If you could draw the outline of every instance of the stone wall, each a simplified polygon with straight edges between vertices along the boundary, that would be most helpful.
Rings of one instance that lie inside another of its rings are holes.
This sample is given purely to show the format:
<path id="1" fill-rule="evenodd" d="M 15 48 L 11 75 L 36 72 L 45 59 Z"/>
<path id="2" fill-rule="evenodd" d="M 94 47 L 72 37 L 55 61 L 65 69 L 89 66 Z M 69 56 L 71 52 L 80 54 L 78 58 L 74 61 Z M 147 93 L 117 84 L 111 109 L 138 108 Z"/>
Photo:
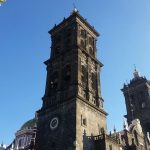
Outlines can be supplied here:
<path id="1" fill-rule="evenodd" d="M 82 150 L 86 150 L 91 149 L 89 150 L 94 150 L 94 141 L 93 136 L 99 135 L 100 134 L 102 129 L 106 130 L 106 116 L 101 112 L 97 109 L 94 108 L 94 106 L 92 106 L 86 103 L 79 99 L 77 99 L 76 104 L 77 105 L 76 108 L 76 143 L 77 144 L 76 147 L 77 150 L 81 149 Z"/>

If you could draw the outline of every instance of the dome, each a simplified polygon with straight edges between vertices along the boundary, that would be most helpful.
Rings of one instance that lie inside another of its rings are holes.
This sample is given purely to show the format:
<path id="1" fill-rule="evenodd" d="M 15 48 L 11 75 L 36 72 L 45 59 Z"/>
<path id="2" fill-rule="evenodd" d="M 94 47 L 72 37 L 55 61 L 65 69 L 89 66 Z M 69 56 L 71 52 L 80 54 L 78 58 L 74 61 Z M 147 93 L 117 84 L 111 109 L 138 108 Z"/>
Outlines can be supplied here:
<path id="1" fill-rule="evenodd" d="M 32 128 L 36 126 L 37 124 L 37 122 L 35 118 L 32 119 L 26 122 L 22 125 L 21 130 L 25 129 L 26 128 Z"/>

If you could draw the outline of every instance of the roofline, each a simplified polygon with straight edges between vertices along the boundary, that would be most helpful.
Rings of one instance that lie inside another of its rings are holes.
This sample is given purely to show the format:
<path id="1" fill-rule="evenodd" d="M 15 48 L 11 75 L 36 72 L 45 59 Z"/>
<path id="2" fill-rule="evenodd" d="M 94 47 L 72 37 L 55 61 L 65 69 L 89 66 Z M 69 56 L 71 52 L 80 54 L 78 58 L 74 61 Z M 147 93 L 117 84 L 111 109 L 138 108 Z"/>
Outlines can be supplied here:
<path id="1" fill-rule="evenodd" d="M 72 12 L 72 14 L 67 18 L 65 19 L 64 17 L 64 20 L 57 25 L 55 23 L 55 25 L 52 29 L 48 31 L 49 34 L 53 34 L 51 33 L 61 27 L 61 25 L 65 24 L 67 22 L 73 18 L 73 17 L 77 17 L 91 29 L 89 30 L 92 30 L 97 37 L 101 35 L 95 30 L 93 26 L 92 27 L 88 21 L 87 23 L 87 20 L 80 15 L 78 11 L 76 12 Z"/>

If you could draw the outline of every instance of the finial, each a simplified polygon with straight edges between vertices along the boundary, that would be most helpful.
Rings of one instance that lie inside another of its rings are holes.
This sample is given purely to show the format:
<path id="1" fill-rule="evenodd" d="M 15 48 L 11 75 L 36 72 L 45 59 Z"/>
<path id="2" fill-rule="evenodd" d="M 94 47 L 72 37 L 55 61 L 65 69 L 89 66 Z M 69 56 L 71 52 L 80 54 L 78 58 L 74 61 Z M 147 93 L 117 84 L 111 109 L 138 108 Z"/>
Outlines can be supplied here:
<path id="1" fill-rule="evenodd" d="M 3 142 L 2 140 L 1 147 L 3 147 Z"/>
<path id="2" fill-rule="evenodd" d="M 128 130 L 128 126 L 127 121 L 125 117 L 123 117 L 123 126 L 124 130 Z"/>
<path id="3" fill-rule="evenodd" d="M 73 9 L 72 14 L 75 13 L 79 12 L 78 11 L 77 8 L 75 4 L 75 1 L 73 4 Z"/>
<path id="4" fill-rule="evenodd" d="M 134 63 L 134 71 L 136 71 L 136 65 Z"/>
<path id="5" fill-rule="evenodd" d="M 73 3 L 73 7 L 75 10 L 76 6 L 75 3 Z"/>
<path id="6" fill-rule="evenodd" d="M 133 72 L 134 78 L 139 78 L 140 76 L 139 71 L 138 73 L 135 63 L 134 66 L 134 74 Z"/>
<path id="7" fill-rule="evenodd" d="M 114 124 L 114 133 L 116 133 L 116 129 Z"/>
<path id="8" fill-rule="evenodd" d="M 54 28 L 58 25 L 54 24 Z"/>
<path id="9" fill-rule="evenodd" d="M 127 87 L 128 85 L 128 81 L 126 80 L 124 84 L 124 87 Z"/>
<path id="10" fill-rule="evenodd" d="M 75 3 L 73 3 L 74 10 L 72 11 L 77 12 L 79 11 L 77 9 Z"/>
<path id="11" fill-rule="evenodd" d="M 126 124 L 124 120 L 123 124 L 123 128 L 126 129 Z"/>
<path id="12" fill-rule="evenodd" d="M 111 137 L 112 134 L 110 130 L 109 134 Z"/>

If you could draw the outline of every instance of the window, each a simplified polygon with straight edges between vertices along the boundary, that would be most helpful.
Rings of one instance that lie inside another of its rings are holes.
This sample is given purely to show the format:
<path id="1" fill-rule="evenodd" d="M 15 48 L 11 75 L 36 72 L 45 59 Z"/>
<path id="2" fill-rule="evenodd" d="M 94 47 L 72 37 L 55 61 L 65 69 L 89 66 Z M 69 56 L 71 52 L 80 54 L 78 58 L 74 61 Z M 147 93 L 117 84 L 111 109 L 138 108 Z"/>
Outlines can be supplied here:
<path id="1" fill-rule="evenodd" d="M 92 45 L 93 45 L 93 41 L 94 41 L 92 37 L 89 37 L 89 44 Z"/>
<path id="2" fill-rule="evenodd" d="M 145 102 L 144 103 L 143 101 L 141 106 L 143 110 L 146 106 Z"/>
<path id="3" fill-rule="evenodd" d="M 18 143 L 18 146 L 21 147 L 22 145 L 22 139 L 20 139 Z"/>
<path id="4" fill-rule="evenodd" d="M 87 126 L 87 119 L 85 118 L 83 118 L 83 125 L 86 126 Z"/>
<path id="5" fill-rule="evenodd" d="M 84 38 L 85 38 L 86 32 L 86 31 L 82 29 L 81 32 L 81 37 Z"/>
<path id="6" fill-rule="evenodd" d="M 81 39 L 80 46 L 83 48 L 85 48 L 85 42 L 82 40 Z"/>
<path id="7" fill-rule="evenodd" d="M 135 101 L 134 103 L 135 99 L 135 97 L 132 93 L 132 95 L 129 95 L 129 99 L 131 111 L 133 111 L 135 106 Z"/>
<path id="8" fill-rule="evenodd" d="M 81 125 L 83 126 L 87 126 L 87 119 L 84 115 L 84 118 L 82 114 L 81 116 Z"/>
<path id="9" fill-rule="evenodd" d="M 81 68 L 81 77 L 82 85 L 85 86 L 87 81 L 87 68 L 86 67 L 82 65 Z"/>
<path id="10" fill-rule="evenodd" d="M 94 55 L 94 52 L 91 46 L 89 49 L 89 53 L 92 55 Z"/>
<path id="11" fill-rule="evenodd" d="M 92 73 L 91 77 L 92 81 L 92 88 L 95 89 L 96 89 L 96 74 Z"/>

